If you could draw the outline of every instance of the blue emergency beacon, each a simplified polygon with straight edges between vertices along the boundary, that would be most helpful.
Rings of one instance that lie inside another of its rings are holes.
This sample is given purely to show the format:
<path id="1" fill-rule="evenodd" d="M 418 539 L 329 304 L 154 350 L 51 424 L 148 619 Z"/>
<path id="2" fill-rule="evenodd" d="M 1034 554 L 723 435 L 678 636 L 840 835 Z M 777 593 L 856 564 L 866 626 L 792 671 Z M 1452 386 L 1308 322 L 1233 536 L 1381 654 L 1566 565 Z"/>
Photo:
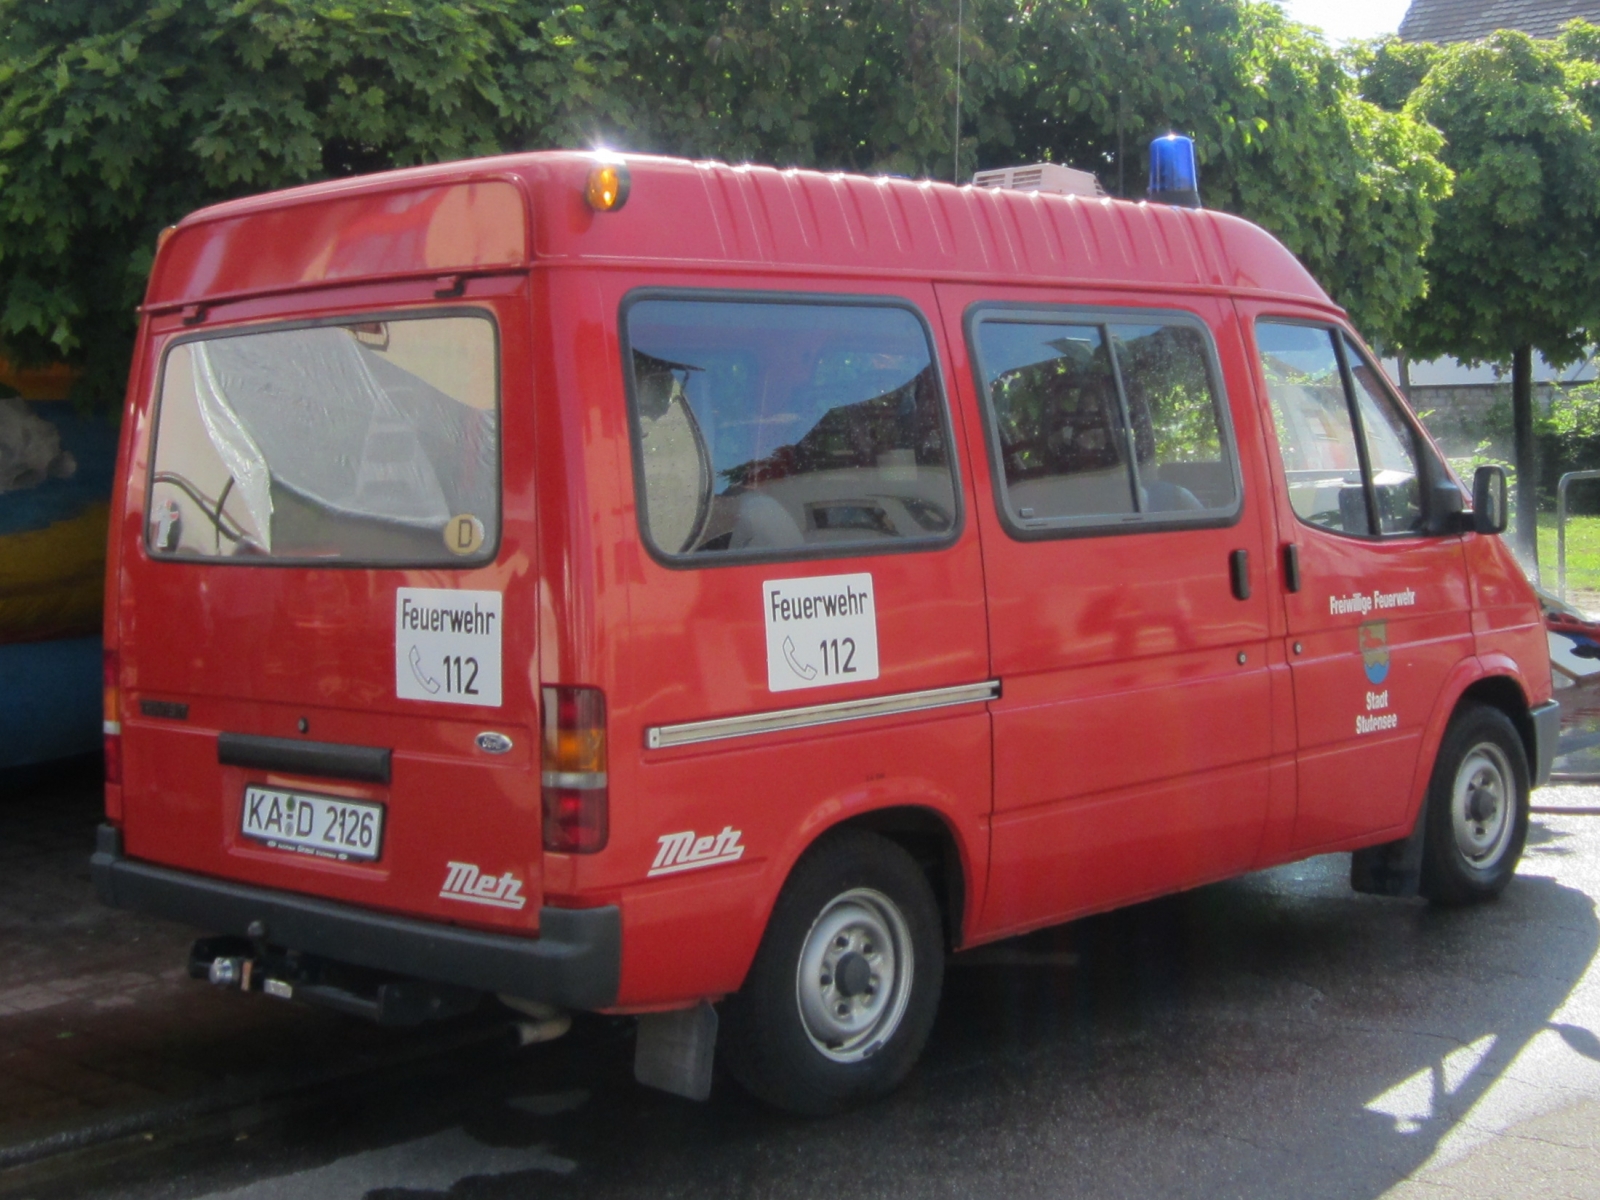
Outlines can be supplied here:
<path id="1" fill-rule="evenodd" d="M 1148 195 L 1152 201 L 1193 208 L 1202 207 L 1198 189 L 1198 176 L 1193 139 L 1182 134 L 1170 133 L 1153 141 L 1150 148 L 1150 178 Z"/>

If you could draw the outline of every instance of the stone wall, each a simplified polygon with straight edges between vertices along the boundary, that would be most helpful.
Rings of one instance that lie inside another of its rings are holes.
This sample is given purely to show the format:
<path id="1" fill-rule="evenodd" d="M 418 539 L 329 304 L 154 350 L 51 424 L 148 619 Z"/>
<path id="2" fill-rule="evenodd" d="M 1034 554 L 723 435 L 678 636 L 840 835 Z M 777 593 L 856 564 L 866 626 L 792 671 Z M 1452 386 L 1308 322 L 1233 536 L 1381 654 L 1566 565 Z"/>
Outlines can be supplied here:
<path id="1" fill-rule="evenodd" d="M 1480 444 L 1487 440 L 1505 457 L 1510 457 L 1510 412 L 1512 385 L 1509 379 L 1494 384 L 1433 386 L 1412 385 L 1409 402 L 1450 458 L 1472 455 Z M 1533 395 L 1537 413 L 1546 413 L 1557 391 L 1568 385 L 1545 382 L 1534 384 Z M 1490 416 L 1497 406 L 1503 407 L 1503 414 L 1497 422 Z"/>

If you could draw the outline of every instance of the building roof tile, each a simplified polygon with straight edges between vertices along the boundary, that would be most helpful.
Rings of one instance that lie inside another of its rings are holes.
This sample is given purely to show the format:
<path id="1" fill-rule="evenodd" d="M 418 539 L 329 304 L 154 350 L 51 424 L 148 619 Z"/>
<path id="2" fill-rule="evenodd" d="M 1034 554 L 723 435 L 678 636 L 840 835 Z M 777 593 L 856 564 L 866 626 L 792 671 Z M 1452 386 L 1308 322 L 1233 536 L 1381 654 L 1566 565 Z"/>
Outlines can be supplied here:
<path id="1" fill-rule="evenodd" d="M 1540 38 L 1555 37 L 1566 22 L 1580 17 L 1600 25 L 1600 0 L 1413 0 L 1399 27 L 1399 35 L 1404 41 L 1446 43 L 1472 40 L 1486 36 L 1498 29 L 1515 29 Z"/>

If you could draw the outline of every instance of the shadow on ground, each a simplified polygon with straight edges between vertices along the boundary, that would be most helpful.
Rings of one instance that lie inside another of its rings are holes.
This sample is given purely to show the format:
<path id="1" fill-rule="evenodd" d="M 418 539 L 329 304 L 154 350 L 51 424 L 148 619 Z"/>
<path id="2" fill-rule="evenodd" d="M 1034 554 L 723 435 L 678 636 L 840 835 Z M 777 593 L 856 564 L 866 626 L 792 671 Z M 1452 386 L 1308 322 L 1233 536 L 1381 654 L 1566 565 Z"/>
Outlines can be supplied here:
<path id="1" fill-rule="evenodd" d="M 903 1092 L 858 1114 L 824 1123 L 790 1120 L 755 1106 L 726 1079 L 704 1107 L 634 1087 L 627 1022 L 585 1019 L 567 1041 L 518 1053 L 481 1049 L 435 1060 L 362 1092 L 344 1092 L 246 1133 L 220 1135 L 116 1168 L 117 1195 L 277 1197 L 458 1197 L 1031 1196 L 1375 1197 L 1420 1166 L 1533 1039 L 1549 1030 L 1580 1055 L 1600 1060 L 1594 1031 L 1552 1019 L 1595 957 L 1600 934 L 1590 896 L 1538 873 L 1572 854 L 1576 834 L 1536 824 L 1523 873 L 1500 902 L 1463 912 L 1355 895 L 1347 889 L 1347 856 L 1311 860 L 977 951 L 952 962 L 939 1022 L 922 1063 Z M 58 1193 L 89 1196 L 113 1182 L 90 1172 Z"/>

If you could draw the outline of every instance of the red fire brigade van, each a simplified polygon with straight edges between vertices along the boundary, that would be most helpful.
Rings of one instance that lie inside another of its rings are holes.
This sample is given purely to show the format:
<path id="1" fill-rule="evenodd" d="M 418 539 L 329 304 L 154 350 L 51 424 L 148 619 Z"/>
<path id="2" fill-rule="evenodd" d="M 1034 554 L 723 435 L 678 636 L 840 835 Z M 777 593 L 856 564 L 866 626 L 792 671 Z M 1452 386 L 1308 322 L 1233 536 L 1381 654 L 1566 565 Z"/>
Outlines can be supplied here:
<path id="1" fill-rule="evenodd" d="M 1317 853 L 1352 850 L 1356 887 L 1463 903 L 1504 889 L 1523 848 L 1530 786 L 1548 776 L 1556 714 L 1539 605 L 1504 544 L 1504 475 L 1480 471 L 1472 502 L 1337 308 L 1273 237 L 1230 215 L 1148 203 L 639 157 L 534 152 L 317 185 L 201 210 L 163 236 L 142 313 L 112 519 L 106 647 L 107 816 L 92 863 L 102 898 L 204 930 L 190 966 L 211 981 L 405 1023 L 461 1012 L 496 994 L 552 1031 L 570 1009 L 639 1015 L 639 1078 L 691 1096 L 709 1091 L 713 1052 L 756 1095 L 798 1112 L 825 1113 L 885 1092 L 906 1076 L 930 1032 L 948 952 Z"/>

